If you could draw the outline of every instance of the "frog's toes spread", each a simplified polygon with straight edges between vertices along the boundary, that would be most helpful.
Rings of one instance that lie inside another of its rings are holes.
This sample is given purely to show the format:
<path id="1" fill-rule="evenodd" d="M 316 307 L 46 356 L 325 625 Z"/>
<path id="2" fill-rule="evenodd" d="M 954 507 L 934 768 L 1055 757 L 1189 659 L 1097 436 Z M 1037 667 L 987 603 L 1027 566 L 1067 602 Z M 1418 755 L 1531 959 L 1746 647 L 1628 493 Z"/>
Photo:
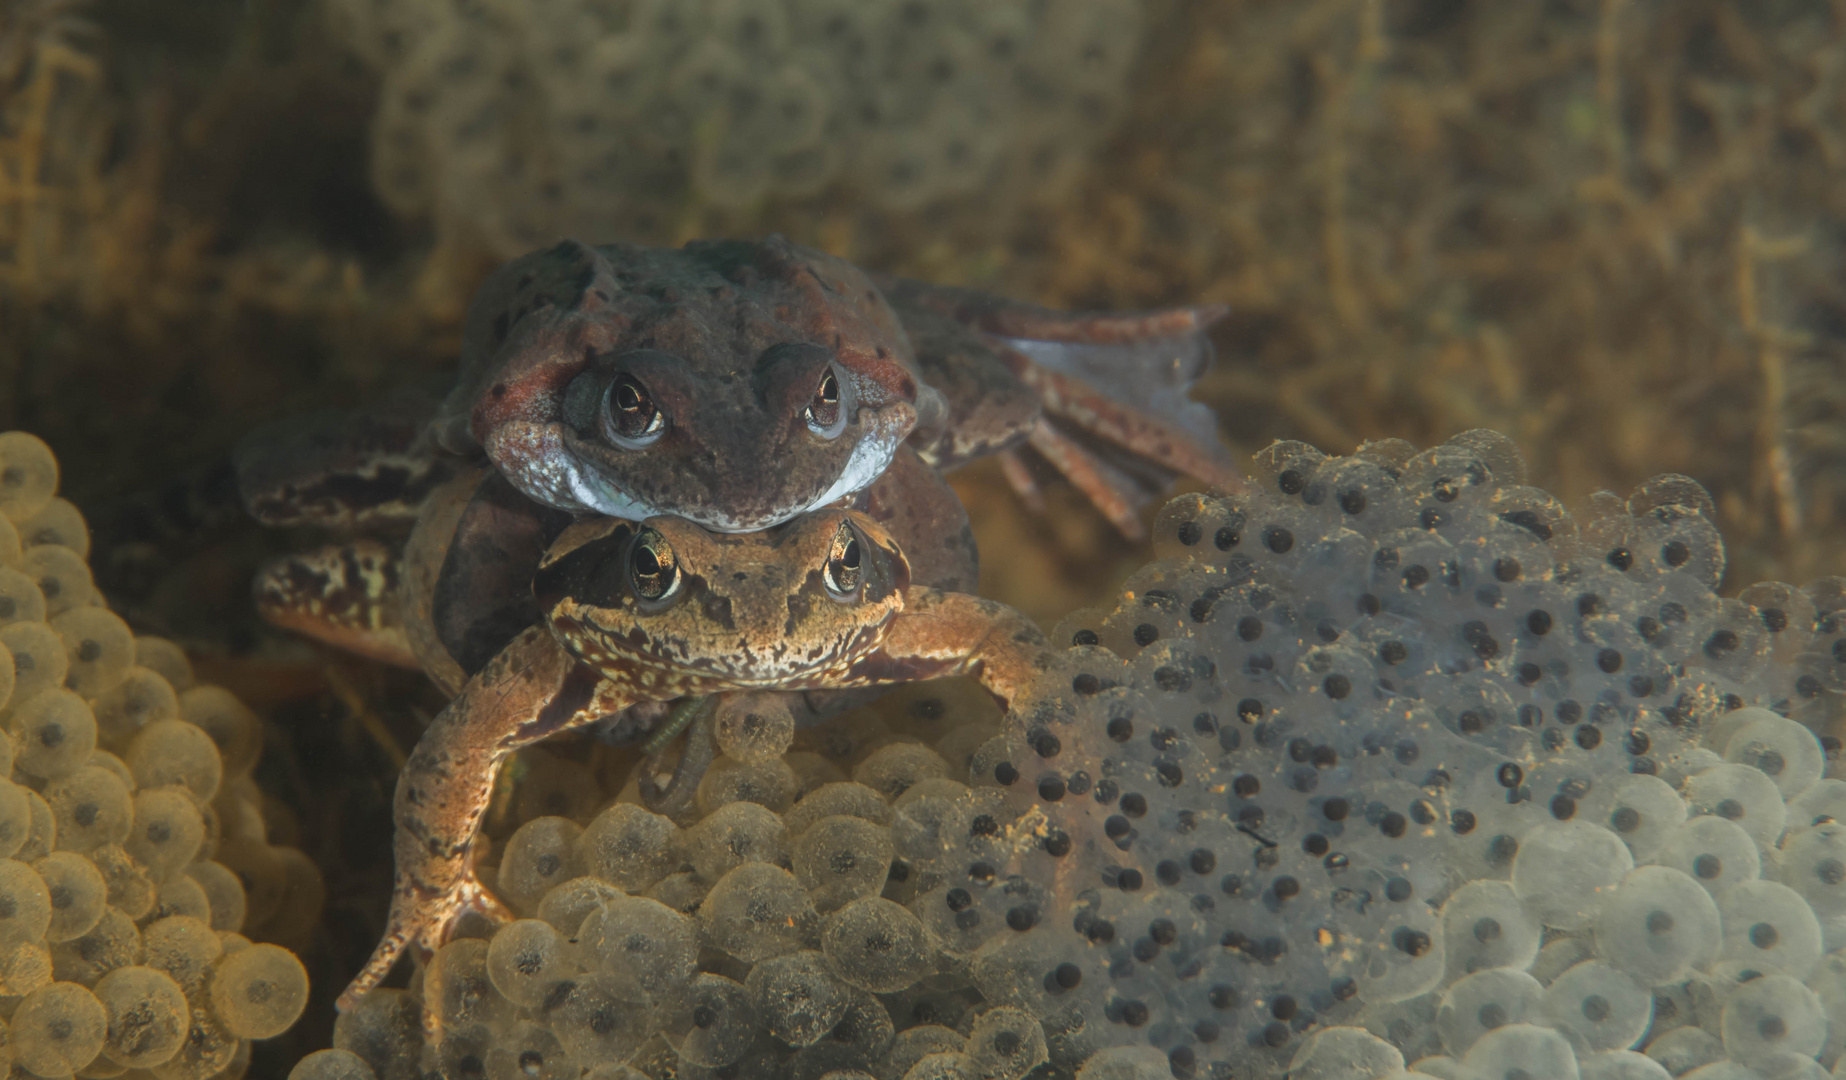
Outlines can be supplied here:
<path id="1" fill-rule="evenodd" d="M 1139 541 L 1145 534 L 1139 515 L 1142 500 L 1135 497 L 1137 489 L 1122 473 L 1061 432 L 1048 419 L 1042 418 L 1032 427 L 1027 443 L 1084 494 L 1104 517 L 1129 539 Z M 1028 468 L 1014 456 L 1015 468 L 1007 473 L 1010 481 L 1027 485 L 1018 492 L 1028 503 L 1042 498 Z"/>
<path id="2" fill-rule="evenodd" d="M 513 921 L 518 917 L 482 884 L 471 867 L 458 880 L 438 887 L 414 880 L 400 880 L 393 898 L 391 917 L 384 934 L 368 962 L 337 1001 L 339 1011 L 351 1011 L 365 994 L 382 982 L 403 953 L 413 946 L 432 954 L 451 939 L 458 926 L 471 915 L 483 917 L 498 926 Z"/>
<path id="3" fill-rule="evenodd" d="M 1029 506 L 1039 502 L 1036 482 L 1013 447 L 1020 437 L 1081 489 L 1125 534 L 1140 536 L 1138 511 L 1177 474 L 1190 475 L 1216 487 L 1238 488 L 1241 481 L 1218 437 L 1215 415 L 1187 395 L 1214 359 L 1207 331 L 1227 310 L 1215 304 L 1142 313 L 1089 315 L 1053 311 L 972 291 L 885 277 L 878 280 L 912 331 L 924 379 L 947 393 L 951 417 L 937 425 L 921 423 L 925 457 L 944 469 L 984 453 L 1001 452 L 1006 476 Z M 983 443 L 975 437 L 998 427 L 1010 428 L 1017 438 Z"/>

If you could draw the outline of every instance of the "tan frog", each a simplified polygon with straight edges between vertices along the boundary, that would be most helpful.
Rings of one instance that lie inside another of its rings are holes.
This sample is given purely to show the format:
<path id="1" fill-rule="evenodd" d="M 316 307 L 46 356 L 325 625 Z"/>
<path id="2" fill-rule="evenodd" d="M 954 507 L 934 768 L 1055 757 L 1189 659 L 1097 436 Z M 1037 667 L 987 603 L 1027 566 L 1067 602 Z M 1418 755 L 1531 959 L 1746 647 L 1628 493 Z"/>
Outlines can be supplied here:
<path id="1" fill-rule="evenodd" d="M 681 519 L 653 518 L 639 524 L 602 517 L 565 526 L 544 554 L 532 586 L 543 620 L 520 631 L 472 677 L 426 731 L 400 776 L 395 803 L 397 879 L 387 930 L 369 962 L 338 1001 L 342 1010 L 353 1008 L 413 942 L 438 947 L 460 916 L 471 911 L 511 918 L 475 876 L 470 856 L 500 768 L 519 749 L 557 733 L 599 722 L 640 703 L 737 690 L 835 690 L 961 674 L 974 675 L 1004 705 L 1028 687 L 1049 661 L 1046 639 L 1026 617 L 994 601 L 912 585 L 910 563 L 889 532 L 864 512 L 825 508 L 761 532 L 720 535 Z"/>

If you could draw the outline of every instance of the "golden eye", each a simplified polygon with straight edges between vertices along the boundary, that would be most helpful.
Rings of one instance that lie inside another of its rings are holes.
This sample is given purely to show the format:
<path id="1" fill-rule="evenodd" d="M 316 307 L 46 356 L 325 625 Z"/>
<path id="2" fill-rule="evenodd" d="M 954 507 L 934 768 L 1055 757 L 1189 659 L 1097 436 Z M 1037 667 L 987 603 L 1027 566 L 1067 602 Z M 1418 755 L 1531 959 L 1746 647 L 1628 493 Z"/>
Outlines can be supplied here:
<path id="1" fill-rule="evenodd" d="M 823 573 L 824 584 L 837 599 L 848 599 L 858 592 L 863 580 L 861 544 L 855 530 L 847 523 L 842 523 L 832 542 L 831 548 Z"/>
<path id="2" fill-rule="evenodd" d="M 661 601 L 671 596 L 679 587 L 681 576 L 675 552 L 663 535 L 652 529 L 647 529 L 638 534 L 631 549 L 629 571 L 631 584 L 637 597 L 645 601 Z"/>
<path id="3" fill-rule="evenodd" d="M 840 406 L 840 384 L 835 372 L 829 369 L 823 376 L 814 396 L 805 412 L 806 422 L 813 431 L 828 438 L 833 438 L 839 434 Z"/>
<path id="4" fill-rule="evenodd" d="M 605 420 L 607 432 L 617 441 L 638 442 L 650 442 L 665 430 L 665 417 L 655 405 L 647 391 L 632 375 L 623 374 L 618 376 L 610 386 L 605 398 Z"/>

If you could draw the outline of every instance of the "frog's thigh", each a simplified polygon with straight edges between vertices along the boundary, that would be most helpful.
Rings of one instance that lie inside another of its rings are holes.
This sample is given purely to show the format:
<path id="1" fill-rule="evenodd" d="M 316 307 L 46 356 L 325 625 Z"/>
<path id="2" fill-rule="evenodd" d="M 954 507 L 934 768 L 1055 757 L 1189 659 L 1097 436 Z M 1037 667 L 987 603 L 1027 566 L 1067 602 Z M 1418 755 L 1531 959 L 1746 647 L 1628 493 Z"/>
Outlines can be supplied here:
<path id="1" fill-rule="evenodd" d="M 232 453 L 235 481 L 245 507 L 260 522 L 276 527 L 307 525 L 344 531 L 407 526 L 415 517 L 422 498 L 451 475 L 453 460 L 433 452 L 422 434 L 436 408 L 436 397 L 423 387 L 405 387 L 361 409 L 318 413 L 276 421 L 251 432 Z"/>
<path id="2" fill-rule="evenodd" d="M 942 396 L 946 409 L 939 421 L 921 420 L 910 442 L 937 468 L 947 470 L 988 454 L 1001 452 L 1022 440 L 1040 416 L 1039 396 L 1009 368 L 1009 360 L 989 345 L 977 331 L 926 308 L 900 308 L 916 352 L 918 370 L 923 382 Z"/>
<path id="3" fill-rule="evenodd" d="M 971 591 L 978 585 L 978 554 L 965 507 L 940 475 L 907 448 L 900 448 L 887 469 L 865 492 L 864 511 L 888 531 L 905 554 L 911 567 L 911 583 L 952 592 Z"/>
<path id="4" fill-rule="evenodd" d="M 259 613 L 270 623 L 305 635 L 338 648 L 381 661 L 411 668 L 419 668 L 400 618 L 400 560 L 397 552 L 387 545 L 373 540 L 357 540 L 274 561 L 258 572 L 252 588 Z"/>

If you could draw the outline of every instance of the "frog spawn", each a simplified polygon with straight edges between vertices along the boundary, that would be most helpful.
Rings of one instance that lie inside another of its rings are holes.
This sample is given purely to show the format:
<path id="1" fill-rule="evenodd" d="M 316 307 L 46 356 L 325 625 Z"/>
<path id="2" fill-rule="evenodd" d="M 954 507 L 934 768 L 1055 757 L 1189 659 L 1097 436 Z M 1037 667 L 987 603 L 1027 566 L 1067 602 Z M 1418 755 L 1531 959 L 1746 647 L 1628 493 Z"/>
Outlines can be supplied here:
<path id="1" fill-rule="evenodd" d="M 680 823 L 623 803 L 525 823 L 501 851 L 502 890 L 524 918 L 425 974 L 422 993 L 375 993 L 335 1037 L 380 1077 L 407 1075 L 401 1060 L 485 1064 L 516 1045 L 551 1076 L 597 1067 L 726 1075 L 1020 1076 L 1044 1067 L 1085 1077 L 1439 1076 L 1651 1076 L 1706 1066 L 1780 1076 L 1804 1058 L 1832 1067 L 1846 1042 L 1846 853 L 1846 784 L 1820 730 L 1843 673 L 1846 586 L 1757 587 L 1735 602 L 1714 595 L 1723 556 L 1699 489 L 1669 477 L 1574 517 L 1522 482 L 1517 456 L 1499 439 L 1474 433 L 1423 454 L 1392 443 L 1337 460 L 1285 443 L 1259 458 L 1260 490 L 1246 498 L 1182 497 L 1161 515 L 1161 560 L 1132 578 L 1116 610 L 1074 614 L 1057 632 L 1070 651 L 1004 721 L 959 683 L 918 685 L 794 737 L 779 760 L 738 739 Z M 420 1052 L 419 1011 L 453 993 L 430 975 L 453 970 L 470 1003 Z"/>
<path id="2" fill-rule="evenodd" d="M 1163 1049 L 1175 1074 L 1281 1075 L 1315 1032 L 1363 1028 L 1436 1076 L 1547 1062 L 1572 1076 L 1597 1054 L 1642 1050 L 1690 1025 L 1717 1038 L 1717 1056 L 1749 1066 L 1818 1054 L 1828 1027 L 1815 990 L 1770 998 L 1759 1048 L 1722 1019 L 1742 988 L 1779 974 L 1801 984 L 1829 946 L 1834 835 L 1824 777 L 1825 694 L 1839 683 L 1828 618 L 1790 619 L 1797 599 L 1823 612 L 1837 583 L 1754 589 L 1760 608 L 1714 596 L 1723 558 L 1702 491 L 1670 477 L 1573 519 L 1528 487 L 1504 440 L 1476 433 L 1422 454 L 1388 444 L 1339 460 L 1283 443 L 1258 456 L 1262 490 L 1248 498 L 1185 497 L 1168 506 L 1157 530 L 1166 560 L 1137 574 L 1115 612 L 1080 613 L 1060 628 L 1067 668 L 1020 705 L 1006 741 L 982 751 L 1001 787 L 1029 794 L 1074 851 L 1107 853 L 1092 885 L 1110 979 L 1100 1038 Z M 1088 799 L 1068 798 L 1079 765 Z"/>
<path id="3" fill-rule="evenodd" d="M 222 689 L 195 683 L 183 653 L 164 639 L 137 636 L 101 604 L 84 563 L 89 536 L 80 513 L 56 495 L 57 463 L 43 443 L 22 432 L 0 433 L 0 723 L 8 737 L 0 740 L 0 994 L 12 1002 L 1 1057 L 28 1076 L 115 1075 L 126 1069 L 148 1069 L 165 1080 L 218 1076 L 248 1058 L 248 1039 L 272 1037 L 293 1023 L 306 1004 L 307 974 L 293 954 L 276 945 L 254 945 L 239 930 L 282 940 L 303 941 L 319 916 L 319 874 L 300 852 L 268 845 L 257 791 L 249 778 L 262 737 L 257 718 Z"/>
<path id="4" fill-rule="evenodd" d="M 437 215 L 511 258 L 559 235 L 658 236 L 674 211 L 659 193 L 691 190 L 701 202 L 738 209 L 768 198 L 803 198 L 841 183 L 894 210 L 908 210 L 977 191 L 1017 198 L 1065 181 L 1121 108 L 1140 31 L 1139 7 L 1121 0 L 1070 0 L 1045 6 L 1017 1 L 907 5 L 886 0 L 725 0 L 709 12 L 676 4 L 649 4 L 615 16 L 588 2 L 460 14 L 444 4 L 395 0 L 340 0 L 332 5 L 351 45 L 384 77 L 381 106 L 373 121 L 374 187 L 396 212 Z"/>

